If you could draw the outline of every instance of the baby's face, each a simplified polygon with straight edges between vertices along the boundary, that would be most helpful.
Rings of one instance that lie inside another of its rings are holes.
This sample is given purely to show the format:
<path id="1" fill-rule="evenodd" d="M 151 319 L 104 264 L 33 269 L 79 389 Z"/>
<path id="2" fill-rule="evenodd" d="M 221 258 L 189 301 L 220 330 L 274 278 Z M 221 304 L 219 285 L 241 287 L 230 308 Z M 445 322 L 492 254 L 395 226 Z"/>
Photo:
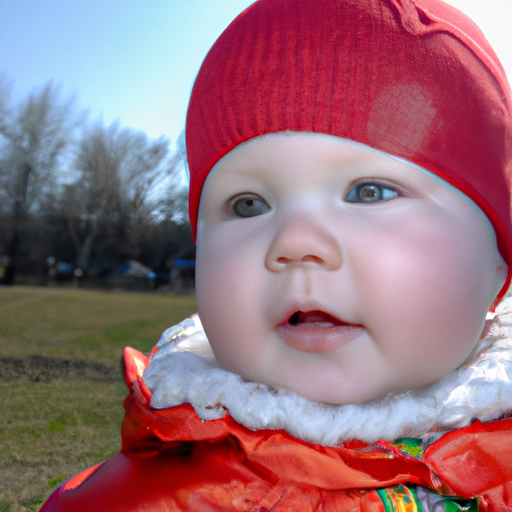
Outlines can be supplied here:
<path id="1" fill-rule="evenodd" d="M 431 384 L 461 365 L 471 351 L 483 327 L 485 315 L 505 279 L 506 270 L 497 250 L 494 231 L 488 219 L 470 199 L 427 171 L 360 144 L 324 134 L 300 133 L 277 133 L 250 140 L 223 157 L 210 172 L 202 194 L 198 229 L 197 296 L 199 313 L 217 359 L 223 367 L 248 379 L 288 389 L 316 401 L 341 404 L 365 401 Z"/>

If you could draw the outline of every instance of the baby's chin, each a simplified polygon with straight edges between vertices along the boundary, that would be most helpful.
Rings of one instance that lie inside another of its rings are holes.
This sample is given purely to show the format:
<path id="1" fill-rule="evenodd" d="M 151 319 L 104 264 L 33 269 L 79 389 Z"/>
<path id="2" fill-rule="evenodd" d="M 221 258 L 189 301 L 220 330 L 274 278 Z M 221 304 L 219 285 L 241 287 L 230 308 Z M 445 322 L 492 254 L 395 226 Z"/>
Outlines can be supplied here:
<path id="1" fill-rule="evenodd" d="M 250 382 L 265 385 L 271 393 L 281 392 L 284 394 L 292 393 L 310 401 L 330 405 L 345 405 L 377 401 L 391 395 L 396 394 L 386 390 L 374 390 L 371 392 L 368 390 L 354 390 L 350 391 L 341 385 L 333 388 L 332 385 L 328 387 L 322 383 L 312 383 L 311 379 L 307 382 L 306 378 L 301 382 L 287 382 L 279 379 L 256 375 L 252 372 L 246 373 L 241 373 L 228 368 L 223 368 L 230 372 L 240 374 L 245 382 Z"/>
<path id="2" fill-rule="evenodd" d="M 366 379 L 357 383 L 343 383 L 341 378 L 339 383 L 326 382 L 319 379 L 308 379 L 305 375 L 301 382 L 286 382 L 281 379 L 252 375 L 241 375 L 245 381 L 258 383 L 267 386 L 271 392 L 280 391 L 285 393 L 289 392 L 302 397 L 312 402 L 338 406 L 355 404 L 374 403 L 384 400 L 389 400 L 411 392 L 424 390 L 435 384 L 444 377 L 421 380 L 414 382 L 379 382 L 379 380 Z"/>

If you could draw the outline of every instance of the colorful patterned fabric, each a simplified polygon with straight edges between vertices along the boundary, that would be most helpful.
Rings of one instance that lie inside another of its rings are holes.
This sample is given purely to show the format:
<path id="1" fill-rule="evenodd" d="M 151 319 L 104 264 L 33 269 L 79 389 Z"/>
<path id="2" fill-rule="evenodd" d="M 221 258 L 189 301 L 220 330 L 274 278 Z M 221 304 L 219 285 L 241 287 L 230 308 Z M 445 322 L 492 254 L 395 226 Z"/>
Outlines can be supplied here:
<path id="1" fill-rule="evenodd" d="M 411 487 L 402 485 L 390 488 L 378 489 L 377 492 L 383 503 L 386 512 L 478 512 L 478 502 L 476 499 L 472 500 L 466 500 L 458 498 L 446 497 L 440 495 L 423 488 Z"/>

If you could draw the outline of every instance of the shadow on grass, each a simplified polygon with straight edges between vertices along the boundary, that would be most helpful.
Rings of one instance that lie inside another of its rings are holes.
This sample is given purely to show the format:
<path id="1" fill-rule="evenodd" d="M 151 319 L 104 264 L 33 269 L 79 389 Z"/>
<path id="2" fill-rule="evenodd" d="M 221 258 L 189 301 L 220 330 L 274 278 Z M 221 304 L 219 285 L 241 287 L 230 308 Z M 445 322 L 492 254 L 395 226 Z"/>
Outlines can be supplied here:
<path id="1" fill-rule="evenodd" d="M 32 355 L 23 358 L 5 357 L 0 357 L 0 381 L 8 382 L 19 380 L 26 380 L 34 382 L 47 382 L 59 379 L 65 380 L 98 381 L 108 382 L 119 381 L 121 377 L 120 369 L 112 368 L 100 363 L 78 359 L 69 359 L 36 355 Z"/>

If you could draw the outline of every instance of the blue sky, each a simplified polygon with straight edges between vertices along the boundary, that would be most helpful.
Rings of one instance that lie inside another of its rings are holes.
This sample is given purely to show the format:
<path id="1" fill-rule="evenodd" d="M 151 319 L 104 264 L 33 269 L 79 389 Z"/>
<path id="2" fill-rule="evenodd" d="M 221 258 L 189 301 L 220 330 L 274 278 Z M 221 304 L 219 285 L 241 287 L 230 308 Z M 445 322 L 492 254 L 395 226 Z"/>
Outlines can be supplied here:
<path id="1" fill-rule="evenodd" d="M 51 80 L 61 85 L 65 96 L 76 94 L 78 106 L 89 110 L 91 120 L 102 117 L 106 125 L 118 118 L 122 126 L 130 126 L 144 131 L 151 137 L 165 135 L 175 141 L 182 128 L 190 89 L 201 62 L 212 43 L 233 17 L 250 4 L 253 0 L 0 0 L 0 70 L 11 80 L 16 91 L 21 95 Z M 468 13 L 481 27 L 494 47 L 512 78 L 512 40 L 508 24 L 512 17 L 512 0 L 450 0 L 452 4 Z"/>
<path id="2" fill-rule="evenodd" d="M 107 125 L 118 117 L 123 126 L 131 126 L 144 131 L 153 137 L 164 134 L 175 140 L 182 127 L 190 88 L 204 56 L 216 38 L 233 17 L 250 4 L 250 0 L 5 0 L 0 0 L 0 71 L 5 73 L 21 95 L 51 79 L 57 84 L 61 84 L 65 95 L 76 94 L 79 106 L 90 110 L 92 120 L 102 116 Z"/>

